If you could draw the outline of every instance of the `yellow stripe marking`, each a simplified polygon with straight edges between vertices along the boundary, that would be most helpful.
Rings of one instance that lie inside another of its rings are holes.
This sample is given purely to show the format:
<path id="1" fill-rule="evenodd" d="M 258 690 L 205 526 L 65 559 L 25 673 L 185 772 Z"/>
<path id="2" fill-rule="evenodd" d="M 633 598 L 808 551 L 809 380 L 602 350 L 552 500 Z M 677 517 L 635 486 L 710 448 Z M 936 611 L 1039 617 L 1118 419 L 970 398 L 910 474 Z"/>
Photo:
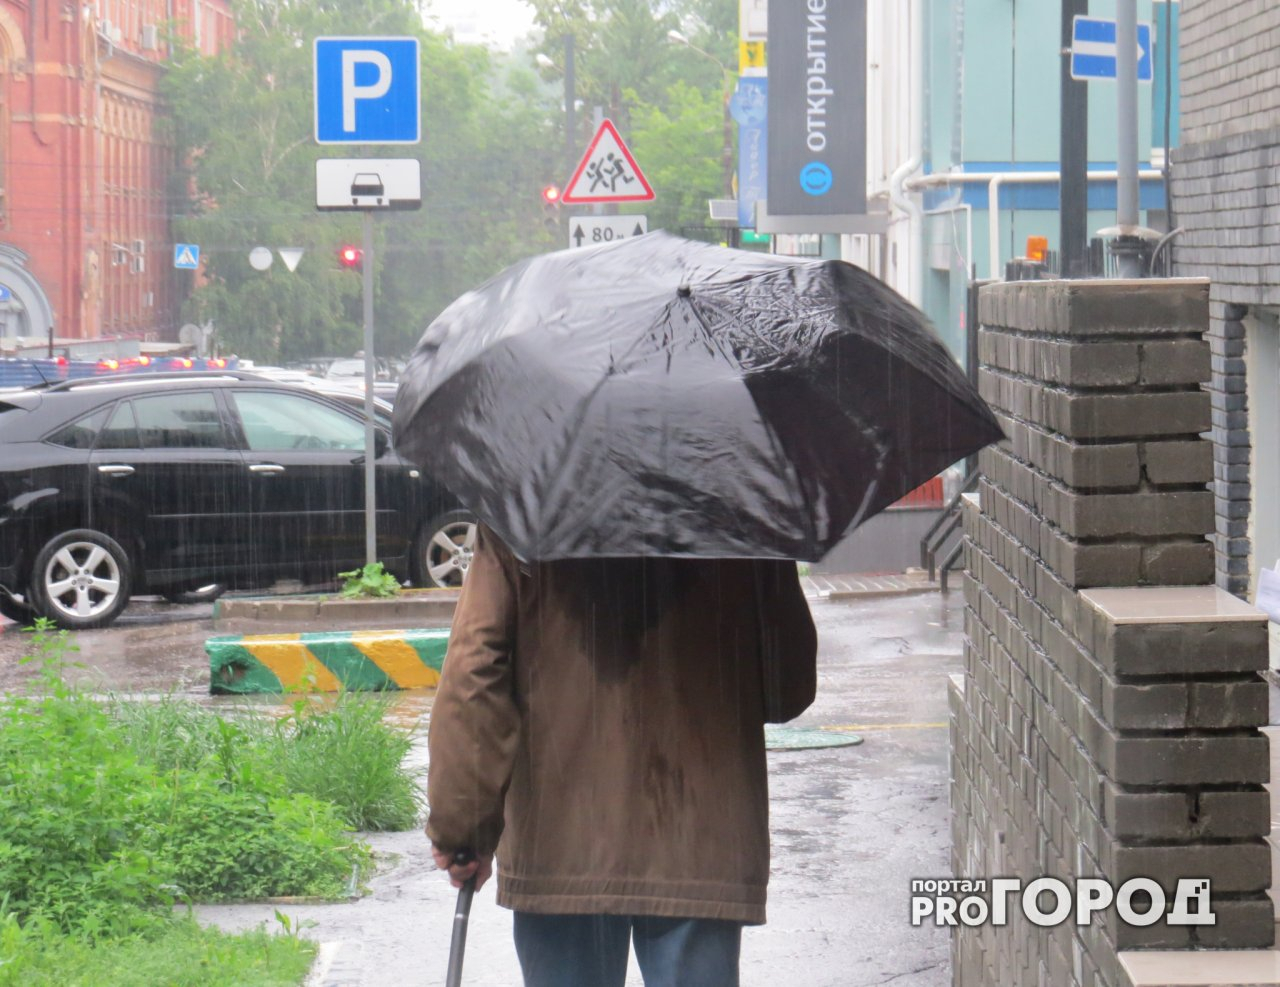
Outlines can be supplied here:
<path id="1" fill-rule="evenodd" d="M 927 722 L 923 723 L 866 724 L 823 725 L 820 729 L 836 732 L 859 732 L 879 730 L 914 729 L 933 729 L 949 727 L 949 722 Z"/>
<path id="2" fill-rule="evenodd" d="M 440 676 L 436 670 L 425 665 L 418 652 L 401 637 L 388 637 L 375 633 L 367 634 L 357 632 L 352 635 L 352 644 L 375 664 L 394 682 L 403 689 L 437 687 Z"/>
<path id="3" fill-rule="evenodd" d="M 284 634 L 255 635 L 252 641 L 245 640 L 242 645 L 259 661 L 275 674 L 285 688 L 303 685 L 306 677 L 313 677 L 316 689 L 323 691 L 340 691 L 341 683 L 302 643 L 300 634 Z"/>

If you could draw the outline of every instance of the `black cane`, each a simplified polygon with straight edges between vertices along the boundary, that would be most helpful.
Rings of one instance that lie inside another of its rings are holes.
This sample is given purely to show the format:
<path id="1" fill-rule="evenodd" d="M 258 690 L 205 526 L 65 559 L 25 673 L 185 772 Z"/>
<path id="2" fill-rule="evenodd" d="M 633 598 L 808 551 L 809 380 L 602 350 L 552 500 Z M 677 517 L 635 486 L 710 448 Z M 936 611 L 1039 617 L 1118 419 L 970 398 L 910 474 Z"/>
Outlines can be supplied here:
<path id="1" fill-rule="evenodd" d="M 459 891 L 454 918 L 451 944 L 446 979 L 446 987 L 460 987 L 469 913 L 475 889 L 476 878 L 474 873 L 463 885 Z M 476 858 L 470 850 L 461 850 L 454 853 L 453 864 L 458 865 L 466 865 Z"/>

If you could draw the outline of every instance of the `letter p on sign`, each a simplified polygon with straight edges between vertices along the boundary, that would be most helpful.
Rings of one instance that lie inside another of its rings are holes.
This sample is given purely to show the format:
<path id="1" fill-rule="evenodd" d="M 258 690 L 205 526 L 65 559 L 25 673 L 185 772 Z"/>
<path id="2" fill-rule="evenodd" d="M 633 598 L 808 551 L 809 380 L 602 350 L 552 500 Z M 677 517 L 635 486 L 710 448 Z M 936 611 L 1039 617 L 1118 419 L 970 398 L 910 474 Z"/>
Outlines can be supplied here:
<path id="1" fill-rule="evenodd" d="M 323 144 L 416 144 L 420 139 L 420 95 L 418 42 L 416 38 L 351 38 L 316 38 L 314 45 L 315 88 L 315 133 L 317 142 Z"/>

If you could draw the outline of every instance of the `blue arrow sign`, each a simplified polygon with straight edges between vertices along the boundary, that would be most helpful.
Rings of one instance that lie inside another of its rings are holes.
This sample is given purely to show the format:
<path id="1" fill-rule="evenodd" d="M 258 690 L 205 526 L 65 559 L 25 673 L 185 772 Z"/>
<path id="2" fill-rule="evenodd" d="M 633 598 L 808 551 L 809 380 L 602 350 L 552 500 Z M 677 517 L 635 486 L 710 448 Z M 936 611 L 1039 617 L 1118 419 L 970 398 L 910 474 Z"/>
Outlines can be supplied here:
<path id="1" fill-rule="evenodd" d="M 1077 16 L 1073 20 L 1073 30 L 1071 54 L 1071 77 L 1076 80 L 1115 79 L 1117 75 L 1116 21 Z M 1137 27 L 1137 79 L 1142 82 L 1151 82 L 1153 77 L 1151 24 L 1141 22 Z"/>
<path id="2" fill-rule="evenodd" d="M 198 269 L 200 249 L 199 245 L 178 243 L 174 247 L 174 267 L 180 269 L 187 269 L 194 270 Z"/>
<path id="3" fill-rule="evenodd" d="M 412 37 L 388 38 L 330 37 L 316 39 L 314 45 L 315 94 L 315 137 L 319 144 L 415 144 L 420 140 L 419 99 L 419 41 Z"/>

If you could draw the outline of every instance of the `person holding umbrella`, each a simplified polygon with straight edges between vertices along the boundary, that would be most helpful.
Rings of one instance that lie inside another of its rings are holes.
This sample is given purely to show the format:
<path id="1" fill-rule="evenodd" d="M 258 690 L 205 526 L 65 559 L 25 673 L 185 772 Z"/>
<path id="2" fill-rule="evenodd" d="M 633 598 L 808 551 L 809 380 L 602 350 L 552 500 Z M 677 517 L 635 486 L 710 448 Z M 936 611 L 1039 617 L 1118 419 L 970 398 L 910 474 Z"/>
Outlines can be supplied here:
<path id="1" fill-rule="evenodd" d="M 394 444 L 400 453 L 421 463 L 484 521 L 457 611 L 430 729 L 428 836 L 455 881 L 487 878 L 495 850 L 500 864 L 498 902 L 514 909 L 517 948 L 528 985 L 621 984 L 631 937 L 648 984 L 734 984 L 741 925 L 764 922 L 768 867 L 767 790 L 762 723 L 798 716 L 814 697 L 816 641 L 794 561 L 818 561 L 858 525 L 956 461 L 1001 438 L 998 422 L 920 312 L 866 272 L 840 261 L 804 261 L 726 249 L 659 233 L 524 260 L 459 298 L 427 328 L 402 377 L 394 412 Z M 475 863 L 457 865 L 459 850 L 477 854 Z"/>
<path id="2" fill-rule="evenodd" d="M 736 985 L 741 927 L 764 922 L 769 863 L 768 800 L 763 723 L 795 717 L 813 700 L 816 678 L 816 635 L 793 562 L 740 559 L 617 558 L 524 564 L 483 524 L 454 618 L 448 654 L 431 716 L 428 831 L 438 866 L 449 868 L 456 885 L 475 874 L 478 888 L 488 878 L 495 849 L 499 859 L 498 903 L 513 908 L 516 949 L 528 987 L 622 985 L 632 942 L 648 985 Z M 478 858 L 465 867 L 452 866 L 458 850 L 471 850 Z"/>

